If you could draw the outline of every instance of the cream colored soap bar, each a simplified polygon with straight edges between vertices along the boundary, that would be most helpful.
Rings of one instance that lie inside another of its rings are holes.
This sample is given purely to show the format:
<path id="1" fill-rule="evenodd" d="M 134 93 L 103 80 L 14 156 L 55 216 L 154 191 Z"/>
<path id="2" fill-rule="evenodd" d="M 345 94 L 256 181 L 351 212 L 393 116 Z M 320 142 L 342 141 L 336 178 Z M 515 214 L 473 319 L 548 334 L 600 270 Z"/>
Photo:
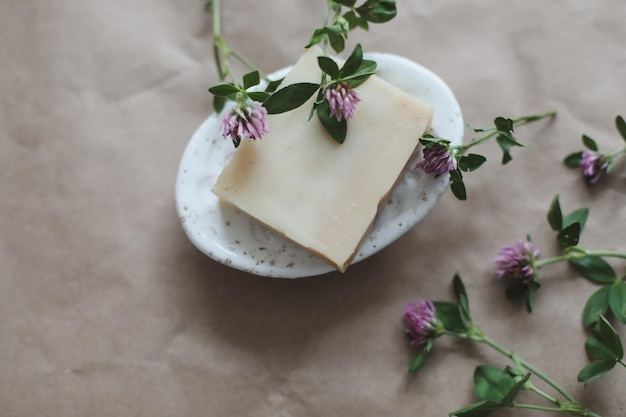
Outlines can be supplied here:
<path id="1" fill-rule="evenodd" d="M 348 267 L 377 213 L 379 204 L 388 194 L 419 143 L 419 139 L 430 126 L 432 111 L 427 106 L 376 76 L 372 76 L 356 90 L 362 101 L 357 105 L 355 117 L 348 122 L 348 133 L 344 144 L 337 144 L 324 130 L 316 117 L 308 121 L 309 114 L 314 98 L 298 109 L 283 114 L 267 116 L 270 132 L 258 141 L 244 140 L 218 179 L 212 190 L 220 199 L 231 204 L 324 259 L 342 272 Z M 298 82 L 319 82 L 321 76 L 316 57 L 322 54 L 320 48 L 312 48 L 304 53 L 283 82 L 283 86 Z"/>

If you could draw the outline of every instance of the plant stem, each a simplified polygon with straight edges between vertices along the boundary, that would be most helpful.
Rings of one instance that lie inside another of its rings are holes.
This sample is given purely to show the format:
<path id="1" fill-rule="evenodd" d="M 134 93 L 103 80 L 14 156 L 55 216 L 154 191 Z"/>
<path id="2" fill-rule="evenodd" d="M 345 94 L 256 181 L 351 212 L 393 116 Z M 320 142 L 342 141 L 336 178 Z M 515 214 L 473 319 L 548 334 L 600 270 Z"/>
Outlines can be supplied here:
<path id="1" fill-rule="evenodd" d="M 522 126 L 526 124 L 546 118 L 552 117 L 556 116 L 556 111 L 550 111 L 545 113 L 536 115 L 523 116 L 519 118 L 513 120 L 514 127 Z"/>
<path id="2" fill-rule="evenodd" d="M 588 251 L 581 248 L 574 247 L 576 248 L 570 248 L 569 252 L 563 255 L 542 260 L 538 261 L 534 263 L 535 268 L 539 269 L 547 265 L 568 260 L 591 256 L 596 257 L 602 257 L 619 258 L 626 259 L 626 254 L 612 251 Z"/>
<path id="3" fill-rule="evenodd" d="M 623 153 L 626 153 L 626 147 L 625 147 L 621 149 L 611 154 L 610 153 L 611 158 L 614 158 L 618 156 Z"/>
<path id="4" fill-rule="evenodd" d="M 265 74 L 261 71 L 257 67 L 244 57 L 235 51 L 233 49 L 230 54 L 243 64 L 249 69 L 253 71 L 259 71 L 260 77 L 267 80 L 267 78 Z"/>
<path id="5" fill-rule="evenodd" d="M 466 151 L 475 146 L 483 143 L 500 133 L 495 129 L 488 129 L 491 131 L 484 136 L 473 140 L 467 145 L 455 146 L 451 147 L 451 149 L 456 149 L 460 155 L 464 154 Z M 513 120 L 513 127 L 518 127 L 536 121 L 546 118 L 550 117 L 554 117 L 556 115 L 556 111 L 552 111 L 541 114 L 524 116 L 514 119 Z"/>
<path id="6" fill-rule="evenodd" d="M 540 411 L 552 412 L 556 413 L 573 415 L 585 417 L 601 417 L 601 416 L 589 410 L 581 410 L 580 412 L 559 408 L 550 407 L 546 407 L 529 404 L 513 404 L 512 408 L 528 409 Z"/>
<path id="7" fill-rule="evenodd" d="M 513 404 L 512 408 L 528 409 L 558 413 L 567 414 L 571 414 L 571 412 L 560 408 L 539 406 L 530 404 Z"/>
<path id="8" fill-rule="evenodd" d="M 325 12 L 324 21 L 324 27 L 328 26 L 330 16 L 331 8 L 331 1 L 327 0 L 326 8 Z M 329 55 L 329 40 L 327 35 L 325 35 L 322 41 L 322 44 L 324 56 L 328 57 Z"/>
<path id="9" fill-rule="evenodd" d="M 220 42 L 221 38 L 221 26 L 220 3 L 221 0 L 214 0 L 212 3 L 212 7 L 213 39 L 213 50 L 215 62 L 217 68 L 218 74 L 220 81 L 222 81 L 226 78 L 222 64 L 221 59 L 222 52 L 220 47 L 218 46 Z"/>
<path id="10" fill-rule="evenodd" d="M 569 401 L 573 403 L 577 403 L 574 397 L 547 375 L 535 368 L 534 366 L 520 358 L 511 351 L 503 347 L 483 334 L 482 337 L 474 338 L 474 340 L 485 344 L 491 347 L 495 350 L 510 358 L 511 360 L 515 361 L 517 360 L 524 368 L 544 381 L 562 395 Z"/>
<path id="11" fill-rule="evenodd" d="M 549 402 L 557 406 L 560 406 L 560 401 L 548 394 L 538 388 L 528 381 L 525 387 L 526 389 L 535 393 Z"/>
<path id="12" fill-rule="evenodd" d="M 607 257 L 618 258 L 626 259 L 626 254 L 617 252 L 609 251 L 586 251 L 587 256 L 603 257 Z"/>
<path id="13" fill-rule="evenodd" d="M 240 54 L 230 48 L 226 41 L 221 36 L 221 0 L 213 0 L 212 5 L 213 44 L 213 52 L 219 78 L 221 82 L 225 81 L 229 77 L 234 84 L 237 84 L 230 65 L 230 57 L 232 56 L 249 69 L 253 71 L 259 71 L 261 77 L 267 81 L 267 78 L 256 66 Z"/>
<path id="14" fill-rule="evenodd" d="M 487 345 L 510 359 L 516 367 L 524 369 L 545 382 L 563 396 L 567 401 L 567 403 L 562 403 L 557 399 L 539 389 L 532 384 L 525 387 L 525 389 L 532 391 L 558 407 L 545 407 L 527 404 L 514 404 L 513 408 L 524 408 L 587 417 L 603 417 L 585 408 L 568 392 L 551 378 L 518 356 L 512 351 L 502 346 L 485 335 L 483 331 L 476 326 L 471 324 L 465 332 L 459 333 L 443 329 L 440 334 L 460 338 L 473 340 Z M 575 408 L 568 408 L 573 406 Z M 626 367 L 626 364 L 622 364 Z"/>
<path id="15" fill-rule="evenodd" d="M 567 261 L 573 258 L 571 255 L 563 255 L 561 256 L 549 258 L 543 260 L 537 261 L 534 264 L 535 268 L 538 269 L 547 265 L 564 261 Z"/>

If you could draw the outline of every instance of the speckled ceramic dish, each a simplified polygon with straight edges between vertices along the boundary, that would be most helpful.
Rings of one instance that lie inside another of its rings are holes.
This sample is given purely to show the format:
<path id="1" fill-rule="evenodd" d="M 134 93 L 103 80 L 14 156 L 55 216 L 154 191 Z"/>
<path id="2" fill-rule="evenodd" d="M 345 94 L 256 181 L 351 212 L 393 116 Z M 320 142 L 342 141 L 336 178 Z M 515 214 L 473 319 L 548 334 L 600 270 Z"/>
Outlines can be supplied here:
<path id="1" fill-rule="evenodd" d="M 304 249 L 284 238 L 231 206 L 221 203 L 211 190 L 223 168 L 235 151 L 231 141 L 223 138 L 219 128 L 220 118 L 213 113 L 195 132 L 187 145 L 180 164 L 176 185 L 176 206 L 184 229 L 193 244 L 211 258 L 226 265 L 260 276 L 291 278 L 312 276 L 330 272 L 333 268 Z M 412 169 L 422 157 L 421 151 L 408 165 L 386 202 L 381 208 L 369 233 L 361 244 L 353 261 L 355 263 L 374 254 L 407 232 L 431 210 L 449 185 L 449 177 L 444 175 L 437 178 Z M 450 88 L 436 75 L 427 69 L 407 59 L 392 54 L 372 53 L 365 56 L 377 61 L 380 77 L 426 103 L 434 109 L 433 130 L 441 137 L 448 138 L 455 146 L 462 143 L 464 125 L 460 108 Z M 289 67 L 270 75 L 270 79 L 279 79 L 288 73 Z"/>

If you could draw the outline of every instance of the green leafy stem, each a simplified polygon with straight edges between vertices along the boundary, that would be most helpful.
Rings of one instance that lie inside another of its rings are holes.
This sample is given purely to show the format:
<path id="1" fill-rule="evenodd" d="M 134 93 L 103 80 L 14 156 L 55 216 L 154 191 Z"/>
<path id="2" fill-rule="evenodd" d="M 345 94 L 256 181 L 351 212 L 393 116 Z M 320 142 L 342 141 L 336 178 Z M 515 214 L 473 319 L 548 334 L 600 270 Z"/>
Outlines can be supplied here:
<path id="1" fill-rule="evenodd" d="M 621 277 L 604 258 L 626 259 L 626 253 L 610 250 L 589 250 L 580 246 L 579 242 L 589 214 L 589 208 L 581 208 L 566 214 L 562 212 L 559 194 L 552 199 L 547 215 L 547 220 L 551 228 L 556 234 L 556 239 L 561 249 L 560 254 L 544 259 L 539 260 L 532 257 L 529 262 L 534 273 L 530 282 L 515 280 L 507 289 L 507 294 L 511 299 L 526 295 L 526 307 L 529 313 L 532 312 L 535 293 L 541 286 L 537 279 L 539 271 L 549 265 L 563 262 L 567 262 L 583 275 L 587 279 L 603 287 L 591 296 L 584 309 L 583 316 L 585 327 L 590 328 L 597 323 L 601 315 L 606 315 L 610 309 L 620 322 L 626 324 L 626 275 Z M 531 243 L 531 236 L 526 238 Z"/>
<path id="2" fill-rule="evenodd" d="M 526 294 L 526 307 L 529 313 L 532 312 L 534 295 L 541 286 L 537 280 L 538 271 L 548 265 L 564 262 L 568 262 L 588 280 L 602 286 L 589 297 L 583 309 L 583 325 L 590 333 L 585 344 L 585 349 L 591 361 L 578 375 L 578 380 L 587 384 L 612 369 L 618 363 L 626 367 L 623 358 L 624 352 L 619 338 L 605 316 L 610 312 L 621 324 L 626 324 L 626 275 L 620 276 L 604 258 L 626 259 L 626 253 L 609 250 L 588 250 L 579 246 L 579 241 L 589 213 L 588 208 L 581 208 L 564 215 L 562 210 L 559 195 L 552 199 L 547 215 L 547 220 L 552 230 L 557 233 L 556 238 L 561 247 L 561 254 L 541 260 L 531 259 L 534 275 L 530 282 L 515 281 L 507 290 L 507 296 L 512 297 Z"/>
<path id="3" fill-rule="evenodd" d="M 626 146 L 611 153 L 600 153 L 598 144 L 594 139 L 584 133 L 582 136 L 582 143 L 587 150 L 598 153 L 603 157 L 607 165 L 606 167 L 607 173 L 611 169 L 614 159 L 620 155 L 626 152 Z M 563 161 L 566 166 L 573 167 L 579 167 L 582 160 L 583 151 L 577 151 L 566 156 Z M 616 129 L 624 141 L 626 142 L 626 122 L 622 116 L 619 115 L 615 117 L 615 125 Z"/>
<path id="4" fill-rule="evenodd" d="M 439 301 L 434 302 L 437 323 L 427 343 L 412 361 L 408 371 L 416 372 L 422 367 L 426 354 L 432 349 L 434 339 L 443 336 L 448 336 L 473 341 L 487 346 L 508 358 L 512 362 L 503 369 L 488 365 L 477 366 L 474 373 L 474 392 L 479 401 L 449 414 L 450 416 L 465 417 L 485 417 L 494 412 L 507 408 L 529 409 L 577 416 L 600 417 L 598 414 L 586 408 L 570 393 L 548 375 L 507 348 L 488 337 L 471 319 L 468 297 L 460 276 L 455 274 L 452 285 L 458 303 Z M 517 395 L 523 390 L 535 394 L 550 405 L 531 404 L 516 402 Z M 539 388 L 531 381 L 532 377 L 538 378 L 556 391 L 553 395 Z M 611 339 L 610 344 L 619 355 L 621 346 L 613 336 L 604 335 Z M 617 355 L 613 355 L 613 366 L 616 362 Z M 597 377 L 592 370 L 589 375 Z"/>
<path id="5" fill-rule="evenodd" d="M 486 161 L 486 156 L 474 153 L 468 153 L 469 150 L 494 138 L 502 151 L 502 164 L 506 164 L 512 160 L 511 148 L 524 146 L 515 138 L 514 133 L 515 128 L 547 118 L 553 118 L 557 115 L 555 110 L 543 113 L 524 116 L 513 119 L 499 116 L 494 119 L 494 127 L 482 128 L 474 128 L 467 126 L 475 132 L 485 133 L 482 137 L 476 138 L 464 145 L 451 145 L 449 140 L 427 134 L 420 140 L 426 149 L 433 146 L 444 146 L 453 154 L 457 164 L 456 169 L 450 171 L 450 187 L 453 194 L 459 200 L 467 200 L 467 192 L 463 178 L 463 172 L 473 172 L 482 166 Z"/>
<path id="6" fill-rule="evenodd" d="M 317 93 L 310 115 L 316 114 L 323 127 L 336 142 L 343 143 L 347 134 L 347 122 L 345 118 L 332 117 L 329 105 L 326 101 L 324 94 L 327 88 L 338 86 L 351 89 L 359 86 L 377 71 L 375 61 L 363 59 L 362 47 L 357 44 L 343 66 L 339 67 L 329 54 L 329 45 L 337 52 L 343 51 L 349 31 L 358 27 L 368 30 L 370 23 L 385 23 L 397 15 L 395 0 L 368 0 L 357 6 L 355 0 L 327 0 L 325 17 L 323 27 L 315 30 L 306 48 L 322 42 L 324 54 L 317 60 L 322 73 L 320 83 L 296 83 L 277 90 L 282 80 L 270 81 L 249 61 L 233 50 L 221 36 L 220 11 L 220 0 L 214 0 L 205 2 L 205 9 L 211 10 L 213 17 L 213 47 L 220 84 L 208 89 L 214 96 L 214 110 L 220 112 L 228 99 L 241 103 L 249 99 L 262 103 L 269 115 L 290 111 L 301 106 Z M 242 84 L 237 81 L 233 73 L 230 62 L 232 56 L 252 71 L 244 76 Z M 262 77 L 269 83 L 265 91 L 257 91 Z"/>
<path id="7" fill-rule="evenodd" d="M 484 136 L 474 139 L 465 145 L 451 146 L 460 160 L 468 150 L 489 140 L 495 136 L 497 142 L 503 153 L 502 164 L 506 164 L 512 160 L 510 149 L 515 146 L 520 147 L 524 146 L 516 140 L 513 134 L 515 128 L 537 121 L 548 118 L 552 118 L 556 116 L 556 111 L 550 111 L 542 114 L 530 115 L 512 119 L 501 117 L 497 117 L 494 121 L 495 128 L 470 128 L 476 132 L 488 132 Z"/>
<path id="8" fill-rule="evenodd" d="M 562 246 L 562 254 L 546 259 L 535 261 L 534 266 L 536 271 L 545 266 L 564 261 L 568 262 L 586 278 L 595 283 L 603 286 L 590 297 L 586 304 L 583 313 L 583 320 L 586 328 L 590 328 L 598 323 L 601 315 L 606 315 L 609 309 L 613 312 L 618 321 L 626 325 L 626 276 L 619 276 L 614 269 L 604 258 L 626 259 L 626 253 L 608 250 L 586 250 L 578 245 L 583 230 L 590 210 L 586 208 L 577 209 L 566 215 L 562 212 L 559 195 L 555 195 L 551 203 L 547 215 L 547 220 L 552 230 L 557 232 L 557 240 Z"/>

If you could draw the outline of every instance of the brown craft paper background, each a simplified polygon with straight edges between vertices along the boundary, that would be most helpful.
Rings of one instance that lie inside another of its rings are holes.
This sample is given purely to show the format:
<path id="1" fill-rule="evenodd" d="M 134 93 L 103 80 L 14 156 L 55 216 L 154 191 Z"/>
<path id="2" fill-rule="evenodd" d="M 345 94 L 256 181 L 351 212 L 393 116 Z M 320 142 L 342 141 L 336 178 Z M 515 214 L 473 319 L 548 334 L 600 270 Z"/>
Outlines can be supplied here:
<path id="1" fill-rule="evenodd" d="M 420 375 L 405 373 L 413 353 L 404 335 L 403 308 L 410 299 L 451 299 L 450 280 L 457 270 L 465 279 L 475 319 L 490 335 L 554 377 L 586 405 L 604 416 L 626 416 L 626 370 L 620 367 L 585 388 L 575 378 L 586 362 L 581 307 L 596 287 L 562 264 L 545 268 L 533 315 L 505 299 L 503 283 L 495 280 L 492 260 L 498 248 L 530 233 L 546 258 L 559 249 L 544 217 L 552 197 L 558 193 L 565 211 L 587 206 L 592 209 L 581 244 L 589 248 L 626 251 L 626 158 L 619 160 L 613 173 L 591 189 L 584 184 L 580 171 L 565 168 L 560 161 L 566 154 L 581 149 L 580 134 L 587 133 L 606 151 L 624 145 L 613 125 L 616 114 L 626 115 L 626 1 L 582 1 L 398 1 L 399 16 L 392 22 L 350 35 L 349 47 L 360 41 L 366 50 L 396 53 L 419 62 L 439 74 L 455 92 L 468 124 L 488 126 L 496 115 L 511 117 L 557 109 L 558 118 L 518 129 L 518 139 L 529 146 L 513 151 L 514 160 L 504 168 L 495 142 L 479 149 L 489 158 L 482 170 L 466 176 L 470 200 L 460 203 L 448 193 L 423 221 L 392 245 L 346 272 L 295 280 L 267 279 L 233 270 L 202 255 L 185 236 L 174 208 L 174 186 L 179 160 L 192 133 L 213 110 L 207 88 L 217 82 L 211 47 L 211 23 L 198 0 L 73 1 L 1 0 L 0 17 L 0 417 L 237 416 L 426 416 L 442 416 L 473 401 L 471 372 L 478 363 L 506 364 L 505 359 L 483 347 L 440 338 Z M 293 63 L 323 17 L 324 1 L 238 0 L 223 3 L 223 36 L 267 73 Z M 528 416 L 536 413 L 505 411 L 502 416 Z M 621 274 L 625 262 L 614 262 Z"/>

